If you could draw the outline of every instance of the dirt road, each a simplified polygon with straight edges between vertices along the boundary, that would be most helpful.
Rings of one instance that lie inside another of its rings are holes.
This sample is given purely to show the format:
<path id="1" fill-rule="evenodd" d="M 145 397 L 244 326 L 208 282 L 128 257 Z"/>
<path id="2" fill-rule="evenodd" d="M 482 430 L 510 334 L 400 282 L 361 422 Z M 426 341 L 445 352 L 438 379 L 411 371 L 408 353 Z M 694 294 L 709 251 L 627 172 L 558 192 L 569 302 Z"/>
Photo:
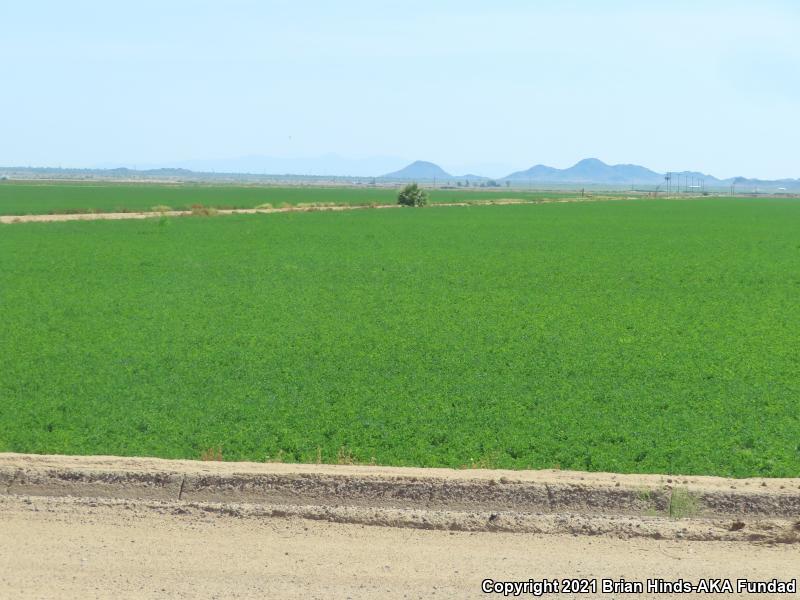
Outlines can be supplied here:
<path id="1" fill-rule="evenodd" d="M 506 471 L 180 461 L 144 458 L 40 456 L 0 453 L 0 598 L 480 598 L 482 580 L 508 581 L 583 578 L 596 582 L 598 594 L 547 594 L 551 598 L 666 598 L 686 595 L 636 593 L 627 595 L 601 593 L 602 578 L 642 582 L 656 578 L 697 583 L 704 578 L 759 581 L 800 579 L 800 479 L 732 479 L 545 471 Z"/>
<path id="2" fill-rule="evenodd" d="M 480 591 L 482 579 L 519 580 L 568 577 L 643 580 L 650 578 L 697 580 L 703 577 L 762 580 L 800 577 L 800 549 L 792 544 L 763 545 L 733 542 L 699 542 L 486 532 L 455 532 L 355 525 L 291 518 L 254 518 L 168 505 L 153 509 L 132 501 L 111 502 L 41 497 L 0 496 L 0 598 L 75 599 L 99 598 L 458 598 L 487 597 Z M 627 597 L 665 598 L 682 596 L 644 594 Z M 622 597 L 611 595 L 563 595 L 557 597 Z"/>
<path id="3" fill-rule="evenodd" d="M 202 216 L 248 214 L 267 214 L 293 212 L 334 211 L 367 210 L 372 209 L 394 209 L 403 208 L 396 204 L 346 205 L 301 205 L 272 208 L 232 209 L 202 209 L 198 212 L 186 210 L 108 212 L 94 212 L 51 214 L 17 215 L 0 215 L 0 224 L 12 224 L 19 223 L 112 220 L 146 219 L 151 218 L 191 216 L 197 214 Z M 635 198 L 626 196 L 614 197 L 598 196 L 600 197 L 545 198 L 534 200 L 525 200 L 501 198 L 493 200 L 482 200 L 466 202 L 439 202 L 429 205 L 436 208 L 451 207 L 485 206 L 587 202 L 630 199 Z"/>

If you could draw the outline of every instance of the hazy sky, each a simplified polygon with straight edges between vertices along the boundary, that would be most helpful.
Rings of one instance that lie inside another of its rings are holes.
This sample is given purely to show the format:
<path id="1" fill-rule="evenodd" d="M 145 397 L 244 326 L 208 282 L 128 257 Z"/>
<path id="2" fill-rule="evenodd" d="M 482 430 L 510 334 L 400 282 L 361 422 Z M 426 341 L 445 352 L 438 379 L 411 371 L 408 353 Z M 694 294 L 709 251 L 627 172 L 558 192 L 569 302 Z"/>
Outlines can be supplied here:
<path id="1" fill-rule="evenodd" d="M 0 0 L 0 165 L 94 166 L 100 164 L 171 164 L 190 159 L 232 158 L 248 155 L 311 157 L 331 153 L 353 158 L 384 156 L 432 160 L 453 171 L 478 170 L 495 177 L 539 162 L 562 168 L 590 155 L 612 163 L 635 162 L 660 171 L 696 169 L 720 176 L 800 177 L 800 3 L 795 1 L 710 2 L 448 0 L 358 1 L 72 1 Z"/>

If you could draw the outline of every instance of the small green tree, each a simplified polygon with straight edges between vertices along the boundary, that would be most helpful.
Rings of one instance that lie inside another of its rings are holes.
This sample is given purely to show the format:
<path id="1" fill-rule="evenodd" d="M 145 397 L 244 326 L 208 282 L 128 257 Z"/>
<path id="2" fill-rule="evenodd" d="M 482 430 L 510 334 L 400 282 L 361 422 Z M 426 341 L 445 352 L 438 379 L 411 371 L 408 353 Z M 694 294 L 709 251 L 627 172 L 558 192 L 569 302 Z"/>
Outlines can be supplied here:
<path id="1" fill-rule="evenodd" d="M 398 204 L 405 206 L 419 207 L 427 205 L 428 200 L 428 196 L 426 192 L 417 185 L 417 183 L 413 183 L 405 186 L 400 192 L 398 196 Z"/>

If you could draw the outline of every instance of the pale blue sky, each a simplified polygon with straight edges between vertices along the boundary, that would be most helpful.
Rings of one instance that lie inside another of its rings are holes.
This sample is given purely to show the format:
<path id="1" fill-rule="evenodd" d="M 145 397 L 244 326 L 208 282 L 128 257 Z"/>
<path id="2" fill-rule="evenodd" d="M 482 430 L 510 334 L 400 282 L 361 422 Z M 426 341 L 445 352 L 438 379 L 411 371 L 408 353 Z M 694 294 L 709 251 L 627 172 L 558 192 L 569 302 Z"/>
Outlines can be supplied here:
<path id="1" fill-rule="evenodd" d="M 800 177 L 800 3 L 792 1 L 729 2 L 521 1 L 246 1 L 0 1 L 0 165 L 91 166 L 101 164 L 176 164 L 185 160 L 234 158 L 244 156 L 311 157 L 332 153 L 351 158 L 382 156 L 432 160 L 455 172 L 478 170 L 495 177 L 539 162 L 562 168 L 590 155 L 611 163 L 635 162 L 660 171 L 698 169 L 719 176 Z"/>

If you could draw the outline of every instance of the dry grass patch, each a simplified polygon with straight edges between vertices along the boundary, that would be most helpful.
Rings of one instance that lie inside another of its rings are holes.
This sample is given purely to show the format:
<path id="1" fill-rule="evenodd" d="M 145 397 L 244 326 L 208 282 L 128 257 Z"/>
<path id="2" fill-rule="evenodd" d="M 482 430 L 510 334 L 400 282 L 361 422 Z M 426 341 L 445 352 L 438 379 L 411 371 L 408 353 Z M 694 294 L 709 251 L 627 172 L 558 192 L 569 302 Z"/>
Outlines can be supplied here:
<path id="1" fill-rule="evenodd" d="M 193 204 L 191 207 L 191 214 L 197 216 L 214 216 L 218 214 L 218 210 L 215 208 L 209 207 L 199 204 Z"/>
<path id="2" fill-rule="evenodd" d="M 221 446 L 209 448 L 201 452 L 201 461 L 223 461 L 223 455 Z"/>

